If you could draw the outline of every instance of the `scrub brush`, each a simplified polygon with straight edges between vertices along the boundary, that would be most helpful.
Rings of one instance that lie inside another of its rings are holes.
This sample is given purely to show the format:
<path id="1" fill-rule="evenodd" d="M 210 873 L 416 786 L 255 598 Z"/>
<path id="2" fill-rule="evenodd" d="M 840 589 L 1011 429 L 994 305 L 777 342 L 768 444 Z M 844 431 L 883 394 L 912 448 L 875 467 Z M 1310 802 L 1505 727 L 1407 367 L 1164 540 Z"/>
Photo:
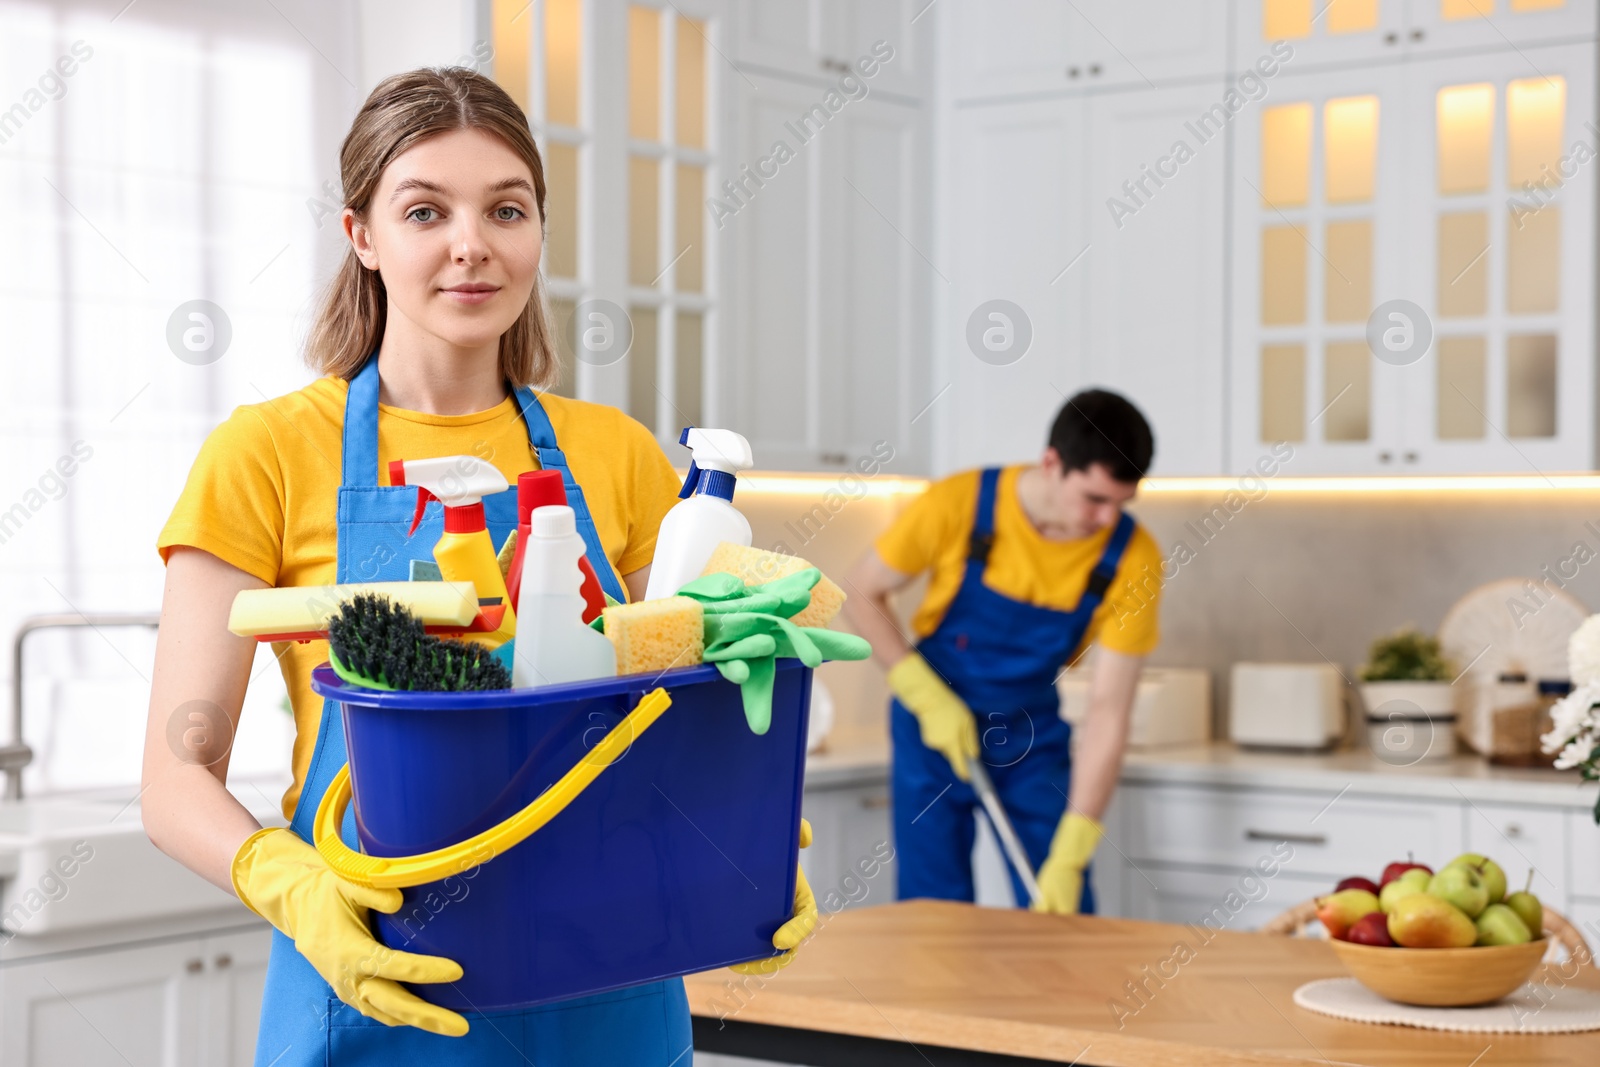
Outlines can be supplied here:
<path id="1" fill-rule="evenodd" d="M 409 611 L 382 596 L 362 594 L 342 603 L 338 613 L 328 621 L 330 664 L 342 680 L 363 687 L 388 690 L 459 691 L 509 689 L 512 683 L 510 673 L 492 650 L 481 644 L 443 639 L 427 634 L 421 621 Z"/>

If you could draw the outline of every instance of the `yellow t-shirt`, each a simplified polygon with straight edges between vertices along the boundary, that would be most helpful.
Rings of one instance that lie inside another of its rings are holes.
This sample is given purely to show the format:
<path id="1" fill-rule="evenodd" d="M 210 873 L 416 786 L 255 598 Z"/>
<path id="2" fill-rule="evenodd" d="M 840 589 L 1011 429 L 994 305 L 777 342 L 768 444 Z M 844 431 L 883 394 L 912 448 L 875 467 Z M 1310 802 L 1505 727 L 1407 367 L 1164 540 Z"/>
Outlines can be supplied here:
<path id="1" fill-rule="evenodd" d="M 341 480 L 342 430 L 348 382 L 326 376 L 299 391 L 262 403 L 242 406 L 212 432 L 200 450 L 183 491 L 157 543 L 164 562 L 178 544 L 202 549 L 275 586 L 329 585 L 336 581 L 336 499 Z M 539 398 L 587 504 L 607 556 L 619 578 L 651 563 L 661 518 L 677 500 L 680 481 L 650 430 L 615 408 L 544 394 Z M 491 409 L 466 415 L 432 415 L 379 404 L 377 484 L 387 485 L 390 460 L 458 454 L 474 455 L 496 466 L 514 486 L 518 474 L 540 466 L 513 396 Z M 297 732 L 292 754 L 293 784 L 283 798 L 284 815 L 291 818 L 309 764 L 320 719 L 321 701 L 309 688 L 310 671 L 328 658 L 326 641 L 275 644 L 290 698 Z"/>
<path id="2" fill-rule="evenodd" d="M 980 470 L 957 473 L 930 485 L 875 542 L 878 555 L 893 569 L 909 576 L 931 569 L 928 588 L 910 624 L 918 640 L 935 631 L 962 583 L 980 487 Z M 1057 610 L 1072 610 L 1077 604 L 1111 534 L 1111 526 L 1088 538 L 1068 541 L 1047 540 L 1038 533 L 1022 509 L 1016 490 L 1020 465 L 1003 468 L 996 491 L 993 542 L 984 575 L 984 585 L 1007 598 Z M 1158 616 L 1162 563 L 1158 544 L 1141 525 L 1136 527 L 1118 567 L 1116 576 L 1091 621 L 1083 645 L 1095 640 L 1108 649 L 1129 655 L 1147 655 L 1159 641 Z"/>

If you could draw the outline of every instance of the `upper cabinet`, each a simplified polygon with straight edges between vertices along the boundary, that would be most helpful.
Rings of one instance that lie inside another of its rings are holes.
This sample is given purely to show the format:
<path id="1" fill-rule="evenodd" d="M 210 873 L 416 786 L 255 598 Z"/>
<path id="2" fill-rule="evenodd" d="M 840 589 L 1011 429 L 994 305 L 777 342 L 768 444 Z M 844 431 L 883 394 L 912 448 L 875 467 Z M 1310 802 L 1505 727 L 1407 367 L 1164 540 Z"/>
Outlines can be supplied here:
<path id="1" fill-rule="evenodd" d="M 1592 469 L 1595 454 L 1593 381 L 1594 189 L 1594 46 L 1582 44 L 1506 50 L 1493 54 L 1370 65 L 1283 77 L 1257 115 L 1238 125 L 1233 181 L 1233 463 L 1279 440 L 1295 444 L 1295 473 L 1546 472 Z"/>
<path id="2" fill-rule="evenodd" d="M 852 75 L 869 89 L 914 96 L 926 90 L 932 19 L 923 19 L 930 0 L 740 0 L 737 9 L 736 61 L 741 65 L 826 83 L 837 83 L 842 76 Z M 892 62 L 881 63 L 887 53 L 892 53 Z"/>
<path id="3" fill-rule="evenodd" d="M 1293 64 L 1298 68 L 1413 56 L 1441 55 L 1453 50 L 1498 49 L 1593 36 L 1596 28 L 1595 0 L 1321 0 L 1237 0 L 1237 56 L 1242 62 L 1280 40 L 1293 48 Z"/>
<path id="4" fill-rule="evenodd" d="M 1126 85 L 1154 88 L 1224 73 L 1227 67 L 1229 0 L 1184 0 L 1183 4 L 1154 0 L 1084 0 L 1072 4 L 1049 0 L 1008 0 L 1004 3 L 983 3 L 967 0 L 953 5 L 949 26 L 951 44 L 945 51 L 954 63 L 950 75 L 958 101 Z"/>

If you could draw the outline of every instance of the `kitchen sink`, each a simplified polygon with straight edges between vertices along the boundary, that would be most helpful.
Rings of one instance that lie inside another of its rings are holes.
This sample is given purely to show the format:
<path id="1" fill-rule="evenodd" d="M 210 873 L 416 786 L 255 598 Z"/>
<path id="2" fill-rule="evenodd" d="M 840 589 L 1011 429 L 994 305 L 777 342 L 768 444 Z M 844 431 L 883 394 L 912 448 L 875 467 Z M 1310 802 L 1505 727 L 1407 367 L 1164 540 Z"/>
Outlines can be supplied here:
<path id="1" fill-rule="evenodd" d="M 18 936 L 37 936 L 111 924 L 124 924 L 213 912 L 237 912 L 242 919 L 252 914 L 235 899 L 159 851 L 144 834 L 137 801 L 41 798 L 0 804 L 0 927 Z M 247 804 L 263 825 L 282 825 L 284 819 L 265 795 L 255 804 Z"/>

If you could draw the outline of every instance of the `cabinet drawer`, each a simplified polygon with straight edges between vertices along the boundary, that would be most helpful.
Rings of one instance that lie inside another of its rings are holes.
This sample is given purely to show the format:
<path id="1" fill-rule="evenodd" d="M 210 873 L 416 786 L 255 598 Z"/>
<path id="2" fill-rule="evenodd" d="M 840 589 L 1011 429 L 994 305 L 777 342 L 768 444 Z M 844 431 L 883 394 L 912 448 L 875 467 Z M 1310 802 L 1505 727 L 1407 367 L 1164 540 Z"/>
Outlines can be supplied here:
<path id="1" fill-rule="evenodd" d="M 1529 868 L 1535 869 L 1532 890 L 1543 902 L 1564 910 L 1569 895 L 1568 850 L 1566 839 L 1566 813 L 1560 810 L 1474 803 L 1466 806 L 1466 849 L 1488 856 L 1504 869 L 1509 889 L 1521 889 L 1527 880 Z"/>
<path id="2" fill-rule="evenodd" d="M 1568 890 L 1573 895 L 1600 898 L 1600 829 L 1590 812 L 1569 811 L 1566 815 L 1568 833 L 1567 854 L 1570 858 Z"/>
<path id="3" fill-rule="evenodd" d="M 1354 874 L 1376 879 L 1386 864 L 1414 852 L 1419 862 L 1437 866 L 1463 851 L 1460 807 L 1455 804 L 1384 797 L 1257 790 L 1233 790 L 1178 786 L 1136 786 L 1123 788 L 1122 824 L 1126 840 L 1113 842 L 1134 861 L 1190 863 L 1229 867 L 1250 867 L 1265 858 L 1276 859 L 1294 874 L 1327 876 L 1336 880 Z M 1294 850 L 1287 860 L 1281 856 L 1283 842 Z"/>
<path id="4" fill-rule="evenodd" d="M 1147 864 L 1131 875 L 1127 883 L 1128 907 L 1125 917 L 1150 921 L 1184 924 L 1215 931 L 1252 932 L 1287 909 L 1329 890 L 1325 877 L 1299 877 L 1283 871 L 1269 879 L 1178 866 Z"/>

